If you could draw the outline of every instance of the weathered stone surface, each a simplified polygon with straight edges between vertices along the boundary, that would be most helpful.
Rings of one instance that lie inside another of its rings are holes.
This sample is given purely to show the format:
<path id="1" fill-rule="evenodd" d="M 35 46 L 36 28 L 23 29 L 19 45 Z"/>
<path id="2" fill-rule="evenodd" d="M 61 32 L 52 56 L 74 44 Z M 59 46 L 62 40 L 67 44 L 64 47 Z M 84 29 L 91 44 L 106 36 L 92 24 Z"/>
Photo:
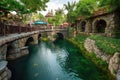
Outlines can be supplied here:
<path id="1" fill-rule="evenodd" d="M 6 58 L 7 45 L 8 44 L 1 46 L 0 49 L 0 60 L 5 60 Z"/>
<path id="2" fill-rule="evenodd" d="M 113 12 L 115 13 L 110 13 L 97 16 L 89 18 L 90 19 L 86 19 L 87 21 L 86 25 L 85 26 L 85 33 L 84 31 L 85 34 L 92 33 L 97 33 L 95 34 L 99 33 L 100 34 L 98 31 L 97 27 L 95 26 L 97 26 L 97 22 L 100 20 L 106 21 L 105 22 L 105 32 L 101 33 L 105 35 L 105 36 L 112 37 L 116 37 L 118 35 L 119 36 L 120 35 L 119 30 L 120 32 L 119 24 L 120 20 L 120 16 L 119 12 Z M 81 22 L 84 20 L 81 20 L 77 22 L 77 28 L 78 26 L 77 30 L 78 29 L 77 31 L 82 32 L 81 28 L 82 30 L 82 27 Z"/>
<path id="3" fill-rule="evenodd" d="M 114 74 L 112 75 L 117 76 L 117 80 L 120 80 L 120 53 L 116 52 L 114 55 L 110 55 L 106 53 L 105 53 L 98 48 L 95 44 L 95 41 L 91 39 L 87 38 L 84 44 L 84 46 L 88 52 L 91 52 L 89 53 L 93 52 L 97 55 L 96 56 L 107 62 L 109 64 L 108 69 L 110 70 L 111 74 Z"/>
<path id="4" fill-rule="evenodd" d="M 119 74 L 120 76 L 120 53 L 116 52 L 110 60 L 109 65 L 109 69 L 112 74 L 114 75 L 118 74 L 117 75 Z"/>
<path id="5" fill-rule="evenodd" d="M 89 53 L 93 52 L 97 55 L 96 56 L 100 58 L 108 63 L 109 63 L 109 61 L 112 55 L 107 54 L 105 53 L 101 50 L 95 45 L 95 41 L 91 39 L 87 38 L 84 44 L 84 46 L 88 52 L 91 52 Z"/>
<path id="6" fill-rule="evenodd" d="M 88 38 L 85 42 L 84 46 L 89 53 L 90 51 L 90 53 L 94 51 L 94 47 L 95 41 Z"/>
<path id="7" fill-rule="evenodd" d="M 9 80 L 11 77 L 11 72 L 6 66 L 2 73 L 0 73 L 0 80 Z"/>

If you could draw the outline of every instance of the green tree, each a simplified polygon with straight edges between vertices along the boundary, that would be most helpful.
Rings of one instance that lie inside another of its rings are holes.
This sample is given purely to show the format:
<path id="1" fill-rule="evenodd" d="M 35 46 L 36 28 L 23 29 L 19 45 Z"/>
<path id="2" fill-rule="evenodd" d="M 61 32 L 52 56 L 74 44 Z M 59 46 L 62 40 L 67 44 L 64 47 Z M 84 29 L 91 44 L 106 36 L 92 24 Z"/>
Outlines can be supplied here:
<path id="1" fill-rule="evenodd" d="M 47 8 L 46 3 L 50 0 L 28 0 L 30 1 L 26 0 L 20 0 L 25 6 L 26 8 L 33 12 L 37 11 L 37 10 L 41 11 L 39 10 L 45 10 L 46 6 Z"/>
<path id="2" fill-rule="evenodd" d="M 103 6 L 110 5 L 113 10 L 120 10 L 120 0 L 115 1 L 117 0 L 100 0 L 101 4 L 100 2 L 101 6 Z"/>
<path id="3" fill-rule="evenodd" d="M 73 23 L 76 17 L 75 8 L 76 10 L 76 2 L 71 2 L 73 3 L 68 2 L 67 4 L 64 4 L 65 9 L 68 11 L 67 16 L 67 21 L 72 23 L 72 21 Z"/>
<path id="4" fill-rule="evenodd" d="M 77 16 L 82 15 L 86 17 L 88 17 L 92 15 L 93 11 L 94 11 L 98 8 L 99 2 L 96 0 L 81 0 L 77 3 L 77 6 L 76 10 Z"/>
<path id="5" fill-rule="evenodd" d="M 65 20 L 64 14 L 64 10 L 59 8 L 58 8 L 55 13 L 54 20 L 55 18 L 54 23 L 55 21 L 55 26 L 58 26 L 62 24 Z"/>
<path id="6" fill-rule="evenodd" d="M 36 0 L 38 1 L 32 0 L 27 1 L 29 0 L 1 0 L 0 3 L 0 14 L 1 16 L 0 17 L 5 16 L 7 17 L 7 14 L 11 11 L 16 11 L 18 16 L 20 17 L 18 18 L 22 18 L 23 21 L 25 21 L 28 15 L 29 16 L 30 16 L 32 12 L 40 11 L 41 10 L 45 10 L 46 6 L 47 8 L 46 3 L 50 0 Z"/>

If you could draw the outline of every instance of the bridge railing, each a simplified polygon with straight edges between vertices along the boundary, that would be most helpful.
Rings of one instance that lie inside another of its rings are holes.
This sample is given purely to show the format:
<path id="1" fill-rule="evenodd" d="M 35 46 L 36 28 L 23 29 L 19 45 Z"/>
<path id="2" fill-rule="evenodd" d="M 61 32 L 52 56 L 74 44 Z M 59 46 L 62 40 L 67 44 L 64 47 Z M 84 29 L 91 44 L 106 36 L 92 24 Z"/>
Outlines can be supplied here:
<path id="1" fill-rule="evenodd" d="M 28 32 L 40 30 L 38 27 L 34 27 L 26 26 L 25 27 L 21 26 L 7 25 L 3 25 L 5 24 L 1 25 L 0 26 L 0 36 L 7 35 L 8 34 L 19 33 Z"/>
<path id="2" fill-rule="evenodd" d="M 62 29 L 67 29 L 65 28 L 58 27 L 52 28 L 43 28 L 35 26 L 30 27 L 32 26 L 20 26 L 10 25 L 0 24 L 0 36 L 2 36 L 10 34 L 19 33 L 28 32 L 40 30 L 49 30 Z"/>

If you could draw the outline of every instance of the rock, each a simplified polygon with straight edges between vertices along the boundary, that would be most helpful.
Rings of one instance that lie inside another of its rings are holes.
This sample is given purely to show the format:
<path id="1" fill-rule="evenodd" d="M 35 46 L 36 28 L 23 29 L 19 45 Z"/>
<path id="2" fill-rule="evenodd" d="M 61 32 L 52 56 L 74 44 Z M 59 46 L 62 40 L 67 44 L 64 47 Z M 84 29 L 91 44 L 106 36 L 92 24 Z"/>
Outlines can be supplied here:
<path id="1" fill-rule="evenodd" d="M 94 52 L 95 53 L 97 57 L 102 59 L 102 60 L 107 62 L 108 64 L 109 62 L 109 61 L 112 55 L 110 55 L 106 53 L 101 50 L 95 45 L 95 41 L 91 39 L 87 38 L 85 41 L 84 46 L 88 52 L 91 52 L 89 53 Z"/>
<path id="2" fill-rule="evenodd" d="M 119 74 L 120 76 L 120 53 L 116 52 L 110 60 L 109 65 L 109 67 L 108 67 L 110 71 L 113 75 L 118 75 Z"/>

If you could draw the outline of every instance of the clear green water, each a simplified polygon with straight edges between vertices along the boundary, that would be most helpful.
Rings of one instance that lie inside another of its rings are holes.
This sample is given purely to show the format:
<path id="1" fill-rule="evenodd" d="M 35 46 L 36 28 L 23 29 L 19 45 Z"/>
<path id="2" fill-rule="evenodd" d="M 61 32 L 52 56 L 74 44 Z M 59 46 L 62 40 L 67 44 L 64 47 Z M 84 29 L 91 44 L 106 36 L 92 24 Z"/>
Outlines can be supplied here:
<path id="1" fill-rule="evenodd" d="M 81 52 L 74 46 L 68 42 L 63 40 L 59 41 L 57 41 L 54 43 L 46 42 L 48 43 L 42 42 L 41 42 L 37 45 L 32 45 L 29 47 L 30 53 L 30 54 L 24 57 L 14 61 L 10 61 L 8 65 L 8 66 L 12 71 L 12 76 L 11 80 L 107 80 L 107 76 L 97 68 L 93 64 L 91 61 L 82 56 Z"/>

